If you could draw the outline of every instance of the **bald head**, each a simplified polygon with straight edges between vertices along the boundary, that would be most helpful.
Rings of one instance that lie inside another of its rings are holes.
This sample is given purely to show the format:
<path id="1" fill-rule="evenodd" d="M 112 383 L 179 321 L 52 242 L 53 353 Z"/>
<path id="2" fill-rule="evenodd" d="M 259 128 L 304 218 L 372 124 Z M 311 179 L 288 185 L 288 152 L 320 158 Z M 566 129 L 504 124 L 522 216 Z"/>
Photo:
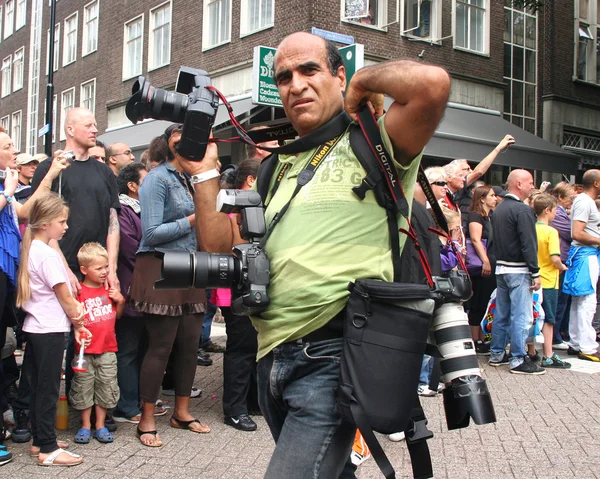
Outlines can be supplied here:
<path id="1" fill-rule="evenodd" d="M 600 181 L 600 170 L 596 169 L 592 169 L 585 172 L 583 176 L 582 183 L 585 191 L 595 187 L 596 182 Z"/>
<path id="2" fill-rule="evenodd" d="M 94 115 L 91 111 L 85 108 L 80 107 L 73 108 L 67 112 L 65 119 L 65 132 L 67 139 L 66 149 L 71 150 L 86 151 L 96 145 L 96 137 L 98 132 Z"/>
<path id="3" fill-rule="evenodd" d="M 528 198 L 531 192 L 535 187 L 532 175 L 527 170 L 519 169 L 515 169 L 509 175 L 507 181 L 507 189 L 508 193 L 513 194 L 523 201 Z"/>

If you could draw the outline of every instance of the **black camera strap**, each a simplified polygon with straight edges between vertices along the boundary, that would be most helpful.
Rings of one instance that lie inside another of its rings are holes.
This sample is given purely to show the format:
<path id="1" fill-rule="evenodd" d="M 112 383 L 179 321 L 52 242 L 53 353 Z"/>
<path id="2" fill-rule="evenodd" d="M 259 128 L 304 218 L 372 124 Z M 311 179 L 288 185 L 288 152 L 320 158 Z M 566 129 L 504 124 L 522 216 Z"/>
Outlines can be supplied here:
<path id="1" fill-rule="evenodd" d="M 268 227 L 267 231 L 259 243 L 259 248 L 263 249 L 274 228 L 281 220 L 289 208 L 291 203 L 302 187 L 306 185 L 314 176 L 316 170 L 335 147 L 342 137 L 341 134 L 319 146 L 315 151 L 306 165 L 299 174 L 297 178 L 297 185 L 291 197 L 278 213 L 276 213 Z M 278 174 L 272 194 L 272 197 L 278 188 L 280 183 L 290 167 L 288 162 Z"/>

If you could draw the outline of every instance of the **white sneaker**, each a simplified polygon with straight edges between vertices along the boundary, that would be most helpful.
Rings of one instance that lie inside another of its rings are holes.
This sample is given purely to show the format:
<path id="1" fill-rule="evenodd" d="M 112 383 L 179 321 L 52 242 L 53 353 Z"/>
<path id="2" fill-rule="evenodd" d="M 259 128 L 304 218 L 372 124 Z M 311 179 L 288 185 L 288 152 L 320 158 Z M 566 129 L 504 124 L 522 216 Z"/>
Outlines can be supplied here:
<path id="1" fill-rule="evenodd" d="M 3 419 L 6 424 L 11 427 L 15 427 L 15 421 L 13 413 L 13 410 L 10 408 L 3 413 Z"/>
<path id="2" fill-rule="evenodd" d="M 422 385 L 418 387 L 418 395 L 421 396 L 428 397 L 432 397 L 437 395 L 437 392 L 432 390 L 426 385 Z"/>
<path id="3" fill-rule="evenodd" d="M 389 434 L 388 437 L 389 440 L 393 442 L 399 442 L 405 440 L 405 433 L 403 432 L 399 432 L 397 433 Z"/>
<path id="4" fill-rule="evenodd" d="M 371 455 L 369 452 L 368 454 L 364 456 L 356 451 L 352 450 L 350 458 L 353 465 L 358 466 L 360 465 L 371 457 Z"/>
<path id="5" fill-rule="evenodd" d="M 568 350 L 568 344 L 565 342 L 560 342 L 562 343 L 554 344 L 553 343 L 552 348 L 556 350 Z"/>
<path id="6" fill-rule="evenodd" d="M 199 397 L 202 393 L 202 389 L 193 387 L 191 390 L 190 394 L 190 398 L 194 398 Z M 166 396 L 175 396 L 175 390 L 173 389 L 162 389 L 162 394 Z"/>

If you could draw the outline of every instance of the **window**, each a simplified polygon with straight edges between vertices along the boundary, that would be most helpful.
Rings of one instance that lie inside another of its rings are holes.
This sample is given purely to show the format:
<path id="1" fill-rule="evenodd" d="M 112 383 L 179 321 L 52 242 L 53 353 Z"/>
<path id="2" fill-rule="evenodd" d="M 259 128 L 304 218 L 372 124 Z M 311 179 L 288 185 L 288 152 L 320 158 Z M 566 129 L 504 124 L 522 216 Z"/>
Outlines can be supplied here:
<path id="1" fill-rule="evenodd" d="M 537 15 L 518 7 L 508 7 L 504 7 L 504 81 L 505 85 L 504 104 L 504 119 L 534 134 L 536 133 L 537 102 Z"/>
<path id="2" fill-rule="evenodd" d="M 142 74 L 143 33 L 144 27 L 144 20 L 143 15 L 124 24 L 123 80 Z"/>
<path id="3" fill-rule="evenodd" d="M 64 25 L 63 60 L 63 66 L 65 66 L 76 61 L 77 53 L 78 15 L 77 12 L 66 19 L 65 18 Z"/>
<path id="4" fill-rule="evenodd" d="M 600 9 L 596 1 L 583 0 L 575 1 L 575 63 L 574 67 L 575 73 L 575 77 L 580 80 L 596 83 L 600 83 L 600 44 L 598 43 L 600 31 Z"/>
<path id="5" fill-rule="evenodd" d="M 58 102 L 57 95 L 53 95 L 53 101 L 52 122 L 52 143 L 56 143 L 56 139 L 57 117 L 57 104 Z"/>
<path id="6" fill-rule="evenodd" d="M 489 49 L 489 0 L 455 0 L 454 35 L 454 46 L 460 48 L 480 53 L 488 53 Z"/>
<path id="7" fill-rule="evenodd" d="M 241 7 L 241 26 L 240 28 L 242 36 L 247 35 L 266 28 L 273 26 L 274 22 L 274 0 L 243 0 Z"/>
<path id="8" fill-rule="evenodd" d="M 16 15 L 16 19 L 15 30 L 18 30 L 23 27 L 26 23 L 26 18 L 27 0 L 17 0 Z"/>
<path id="9" fill-rule="evenodd" d="M 1 97 L 5 97 L 11 93 L 12 73 L 12 56 L 8 55 L 2 62 L 1 70 L 2 76 Z"/>
<path id="10" fill-rule="evenodd" d="M 0 42 L 2 38 L 2 24 L 3 26 L 2 17 L 3 19 L 2 15 L 3 9 L 1 5 L 0 8 Z"/>
<path id="11" fill-rule="evenodd" d="M 98 2 L 97 0 L 90 3 L 84 7 L 84 24 L 82 54 L 84 56 L 89 54 L 97 50 L 98 40 Z"/>
<path id="12" fill-rule="evenodd" d="M 66 140 L 66 135 L 64 130 L 66 117 L 67 112 L 74 107 L 75 99 L 75 90 L 76 89 L 72 88 L 61 93 L 61 110 L 60 133 L 60 140 Z"/>
<path id="13" fill-rule="evenodd" d="M 203 31 L 203 50 L 205 50 L 229 42 L 231 38 L 231 0 L 204 0 Z"/>
<path id="14" fill-rule="evenodd" d="M 4 37 L 5 39 L 11 35 L 12 35 L 14 27 L 14 0 L 7 0 L 5 5 L 4 32 Z"/>
<path id="15" fill-rule="evenodd" d="M 54 50 L 53 67 L 53 71 L 57 71 L 59 67 L 60 51 L 60 23 L 55 25 L 54 38 Z M 49 59 L 50 55 L 49 51 L 50 37 L 50 31 L 48 28 L 47 33 L 47 43 L 46 66 L 46 74 L 50 73 L 49 72 Z"/>
<path id="16" fill-rule="evenodd" d="M 23 87 L 24 75 L 24 46 L 15 52 L 13 59 L 13 91 L 17 91 Z"/>
<path id="17" fill-rule="evenodd" d="M 342 19 L 348 21 L 355 22 L 364 25 L 379 27 L 384 27 L 386 22 L 386 12 L 387 0 L 342 0 Z"/>
<path id="18" fill-rule="evenodd" d="M 20 109 L 19 111 L 12 113 L 12 121 L 11 138 L 14 143 L 15 149 L 20 152 L 21 150 L 21 133 L 22 113 Z"/>
<path id="19" fill-rule="evenodd" d="M 8 115 L 1 118 L 0 119 L 0 127 L 1 127 L 7 132 L 11 131 L 10 130 L 9 126 L 10 124 L 10 118 Z"/>
<path id="20" fill-rule="evenodd" d="M 81 84 L 80 99 L 80 106 L 88 109 L 95 114 L 95 98 L 96 82 L 96 78 L 89 81 Z"/>
<path id="21" fill-rule="evenodd" d="M 158 7 L 150 11 L 150 28 L 149 37 L 148 68 L 149 70 L 158 68 L 169 64 L 170 60 L 171 28 L 171 3 L 169 2 Z"/>
<path id="22" fill-rule="evenodd" d="M 425 39 L 434 42 L 439 41 L 441 34 L 441 0 L 404 0 L 402 10 L 402 34 L 411 37 Z"/>

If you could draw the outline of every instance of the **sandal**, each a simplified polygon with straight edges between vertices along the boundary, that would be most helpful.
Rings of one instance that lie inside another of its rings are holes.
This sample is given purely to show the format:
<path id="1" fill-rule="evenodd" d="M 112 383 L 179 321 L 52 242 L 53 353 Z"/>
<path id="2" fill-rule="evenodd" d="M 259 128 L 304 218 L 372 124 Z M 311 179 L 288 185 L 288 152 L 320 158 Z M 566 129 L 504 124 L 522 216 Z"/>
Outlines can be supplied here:
<path id="1" fill-rule="evenodd" d="M 182 421 L 178 419 L 173 415 L 170 420 L 170 424 L 172 428 L 181 429 L 186 429 L 196 433 L 209 433 L 211 430 L 209 426 L 205 424 L 201 423 L 199 419 L 195 419 L 188 421 Z M 201 429 L 198 430 L 191 427 L 190 426 L 195 423 L 200 425 Z"/>
<path id="2" fill-rule="evenodd" d="M 39 456 L 40 452 L 40 448 L 37 446 L 31 446 L 29 452 L 31 457 L 35 457 Z M 68 449 L 69 445 L 69 443 L 64 441 L 57 440 L 57 444 L 59 448 L 64 449 Z"/>
<path id="3" fill-rule="evenodd" d="M 81 428 L 77 433 L 74 438 L 74 442 L 80 444 L 87 444 L 90 442 L 91 434 L 91 429 Z"/>
<path id="4" fill-rule="evenodd" d="M 57 466 L 68 467 L 78 465 L 82 463 L 83 459 L 80 455 L 74 454 L 61 448 L 59 448 L 50 454 L 43 460 L 38 459 L 37 465 L 42 466 Z M 62 454 L 65 454 L 70 457 L 69 462 L 57 462 L 58 457 Z"/>
<path id="5" fill-rule="evenodd" d="M 101 443 L 112 443 L 114 440 L 114 436 L 109 432 L 107 428 L 103 428 L 97 429 L 93 437 Z"/>
<path id="6" fill-rule="evenodd" d="M 157 430 L 147 431 L 141 431 L 138 425 L 137 430 L 137 435 L 142 445 L 149 447 L 160 447 L 164 444 L 162 442 L 158 437 L 157 439 L 157 434 L 158 434 Z M 153 444 L 149 444 L 145 443 L 141 440 L 143 435 L 150 435 L 154 436 L 154 440 L 160 442 L 160 444 L 157 443 Z"/>

